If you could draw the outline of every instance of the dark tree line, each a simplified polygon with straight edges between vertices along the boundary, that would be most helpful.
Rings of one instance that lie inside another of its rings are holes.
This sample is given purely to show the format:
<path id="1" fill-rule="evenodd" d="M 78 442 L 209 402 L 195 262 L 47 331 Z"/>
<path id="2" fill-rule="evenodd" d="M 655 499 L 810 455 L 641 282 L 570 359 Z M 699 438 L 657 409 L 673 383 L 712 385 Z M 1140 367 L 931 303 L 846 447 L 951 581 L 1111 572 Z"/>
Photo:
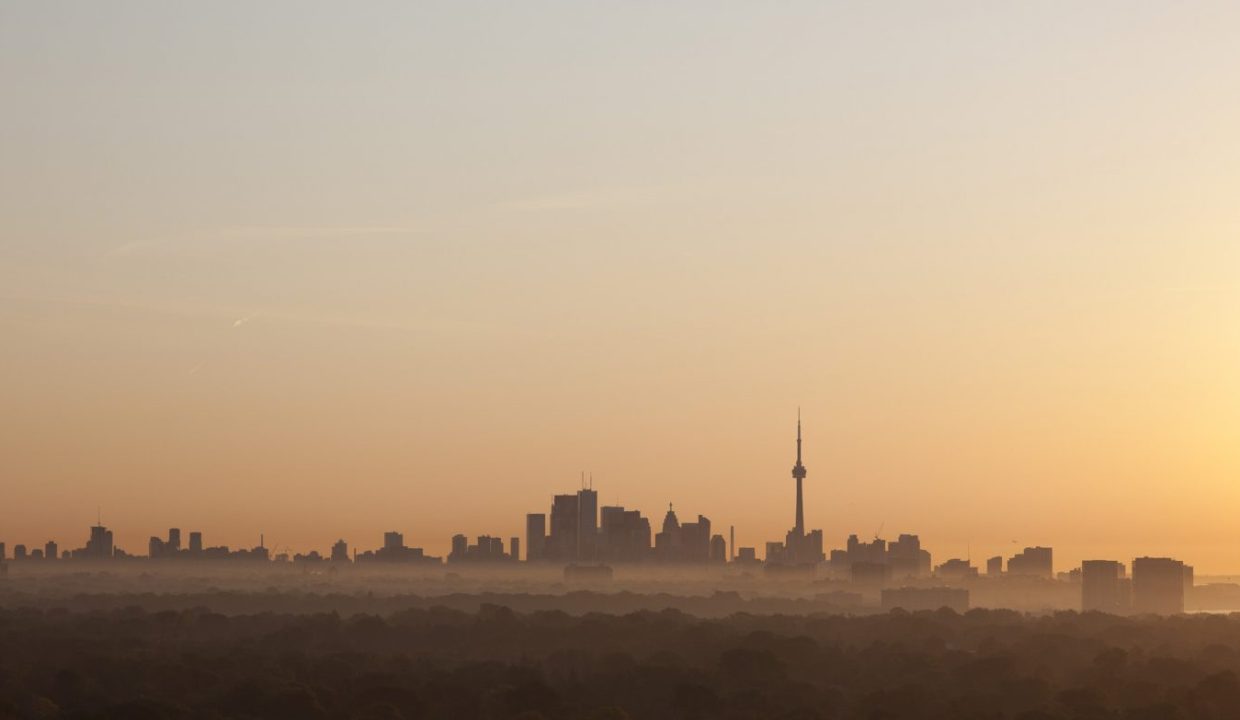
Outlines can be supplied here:
<path id="1" fill-rule="evenodd" d="M 443 608 L 410 608 L 387 615 L 281 614 L 220 615 L 204 609 L 151 611 L 134 608 L 88 612 L 0 608 L 0 718 L 335 718 L 384 719 L 461 718 L 545 720 L 906 718 L 982 720 L 1240 718 L 1240 617 L 1123 618 L 1074 612 L 1031 618 L 1007 611 L 896 613 L 863 617 L 734 615 L 723 619 L 701 619 L 675 611 L 576 616 L 553 611 L 522 614 L 489 605 L 475 614 Z"/>

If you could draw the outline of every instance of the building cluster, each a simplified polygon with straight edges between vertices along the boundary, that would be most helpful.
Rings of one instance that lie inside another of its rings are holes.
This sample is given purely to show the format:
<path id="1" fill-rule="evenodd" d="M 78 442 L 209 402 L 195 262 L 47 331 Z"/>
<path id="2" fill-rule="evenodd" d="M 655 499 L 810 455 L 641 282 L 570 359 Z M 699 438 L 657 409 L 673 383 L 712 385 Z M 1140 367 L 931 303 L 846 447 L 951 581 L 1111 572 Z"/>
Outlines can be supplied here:
<path id="1" fill-rule="evenodd" d="M 1194 582 L 1194 569 L 1180 561 L 1169 558 L 1141 557 L 1133 560 L 1131 577 L 1127 577 L 1123 563 L 1109 560 L 1088 560 L 1083 562 L 1079 574 L 1082 598 L 1081 611 L 1096 611 L 1114 614 L 1176 614 L 1184 612 L 1186 594 L 1192 589 Z"/>
<path id="2" fill-rule="evenodd" d="M 670 504 L 659 533 L 652 534 L 651 521 L 638 511 L 619 506 L 599 506 L 597 492 L 591 487 L 584 487 L 576 492 L 553 496 L 549 514 L 531 513 L 526 516 L 526 560 L 531 562 L 592 563 L 623 563 L 646 562 L 710 564 L 727 562 L 729 545 L 722 536 L 711 532 L 711 520 L 699 514 L 695 521 L 682 523 Z"/>
<path id="3" fill-rule="evenodd" d="M 202 533 L 197 531 L 188 532 L 188 545 L 183 547 L 181 528 L 170 528 L 166 539 L 155 536 L 150 537 L 148 544 L 148 558 L 159 560 L 194 560 L 203 559 L 214 560 L 221 559 L 266 561 L 270 559 L 269 552 L 260 538 L 260 545 L 254 548 L 233 550 L 226 546 L 204 547 Z"/>

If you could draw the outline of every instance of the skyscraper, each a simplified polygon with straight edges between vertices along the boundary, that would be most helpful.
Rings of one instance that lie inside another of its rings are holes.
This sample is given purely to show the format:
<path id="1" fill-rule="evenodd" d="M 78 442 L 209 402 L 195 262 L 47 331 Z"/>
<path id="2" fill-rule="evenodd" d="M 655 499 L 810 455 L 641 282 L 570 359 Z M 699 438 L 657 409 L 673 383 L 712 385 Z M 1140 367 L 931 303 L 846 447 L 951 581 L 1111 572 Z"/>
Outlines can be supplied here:
<path id="1" fill-rule="evenodd" d="M 590 488 L 583 488 L 578 493 L 578 520 L 577 524 L 578 534 L 576 554 L 576 560 L 591 561 L 596 559 L 596 548 L 598 532 L 598 507 L 597 492 Z"/>
<path id="2" fill-rule="evenodd" d="M 90 536 L 87 542 L 84 555 L 87 557 L 101 559 L 112 558 L 114 553 L 113 540 L 113 533 L 100 523 L 90 528 Z"/>
<path id="3" fill-rule="evenodd" d="M 550 533 L 548 541 L 546 557 L 558 561 L 573 561 L 577 559 L 579 511 L 579 494 L 562 494 L 554 496 L 550 516 Z"/>
<path id="4" fill-rule="evenodd" d="M 1125 584 L 1121 582 L 1124 576 L 1124 566 L 1117 561 L 1103 560 L 1087 560 L 1082 562 L 1081 573 L 1082 603 L 1082 612 L 1095 611 L 1110 613 L 1117 613 L 1127 610 L 1129 602 L 1124 592 Z"/>
<path id="5" fill-rule="evenodd" d="M 526 561 L 532 561 L 544 560 L 546 551 L 546 515 L 541 513 L 531 513 L 526 515 Z"/>
<path id="6" fill-rule="evenodd" d="M 173 553 L 179 552 L 181 548 L 181 530 L 178 528 L 170 528 L 168 534 L 168 539 L 166 543 L 166 549 Z"/>
<path id="7" fill-rule="evenodd" d="M 1132 567 L 1132 610 L 1137 613 L 1178 614 L 1184 612 L 1185 565 L 1180 561 L 1169 558 L 1140 557 L 1133 560 Z"/>

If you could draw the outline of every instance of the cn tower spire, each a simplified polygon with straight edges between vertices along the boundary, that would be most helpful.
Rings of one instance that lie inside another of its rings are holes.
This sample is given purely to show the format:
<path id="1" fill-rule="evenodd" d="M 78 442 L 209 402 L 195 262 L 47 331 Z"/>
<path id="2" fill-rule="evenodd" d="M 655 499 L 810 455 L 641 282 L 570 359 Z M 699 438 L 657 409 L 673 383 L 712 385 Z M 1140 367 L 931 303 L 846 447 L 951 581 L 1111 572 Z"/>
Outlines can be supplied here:
<path id="1" fill-rule="evenodd" d="M 806 476 L 807 472 L 802 463 L 802 444 L 800 411 L 798 407 L 797 430 L 797 436 L 796 440 L 797 448 L 796 464 L 792 470 L 792 475 L 796 482 L 796 504 L 795 535 L 804 536 L 803 493 L 803 480 Z"/>

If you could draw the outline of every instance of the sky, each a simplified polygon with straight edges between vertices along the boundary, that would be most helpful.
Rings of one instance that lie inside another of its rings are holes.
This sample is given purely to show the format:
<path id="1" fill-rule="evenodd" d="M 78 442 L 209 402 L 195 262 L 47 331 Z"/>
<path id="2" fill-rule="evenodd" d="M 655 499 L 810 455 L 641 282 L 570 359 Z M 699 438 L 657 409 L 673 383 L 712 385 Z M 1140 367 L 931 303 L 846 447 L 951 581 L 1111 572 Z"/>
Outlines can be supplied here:
<path id="1" fill-rule="evenodd" d="M 81 547 L 98 513 L 131 553 L 171 527 L 204 531 L 206 543 L 325 551 L 339 537 L 362 549 L 379 547 L 384 530 L 404 531 L 406 543 L 444 554 L 452 534 L 523 536 L 524 519 L 591 474 L 601 502 L 643 509 L 657 526 L 669 502 L 682 520 L 702 514 L 746 547 L 780 539 L 793 522 L 796 409 L 804 416 L 807 524 L 840 548 L 848 535 L 917 533 L 938 562 L 1052 544 L 1061 571 L 1084 559 L 1172 555 L 1208 574 L 1240 572 L 1240 59 L 1240 5 L 1227 2 L 492 2 L 9 2 L 0 7 L 0 542 Z"/>

